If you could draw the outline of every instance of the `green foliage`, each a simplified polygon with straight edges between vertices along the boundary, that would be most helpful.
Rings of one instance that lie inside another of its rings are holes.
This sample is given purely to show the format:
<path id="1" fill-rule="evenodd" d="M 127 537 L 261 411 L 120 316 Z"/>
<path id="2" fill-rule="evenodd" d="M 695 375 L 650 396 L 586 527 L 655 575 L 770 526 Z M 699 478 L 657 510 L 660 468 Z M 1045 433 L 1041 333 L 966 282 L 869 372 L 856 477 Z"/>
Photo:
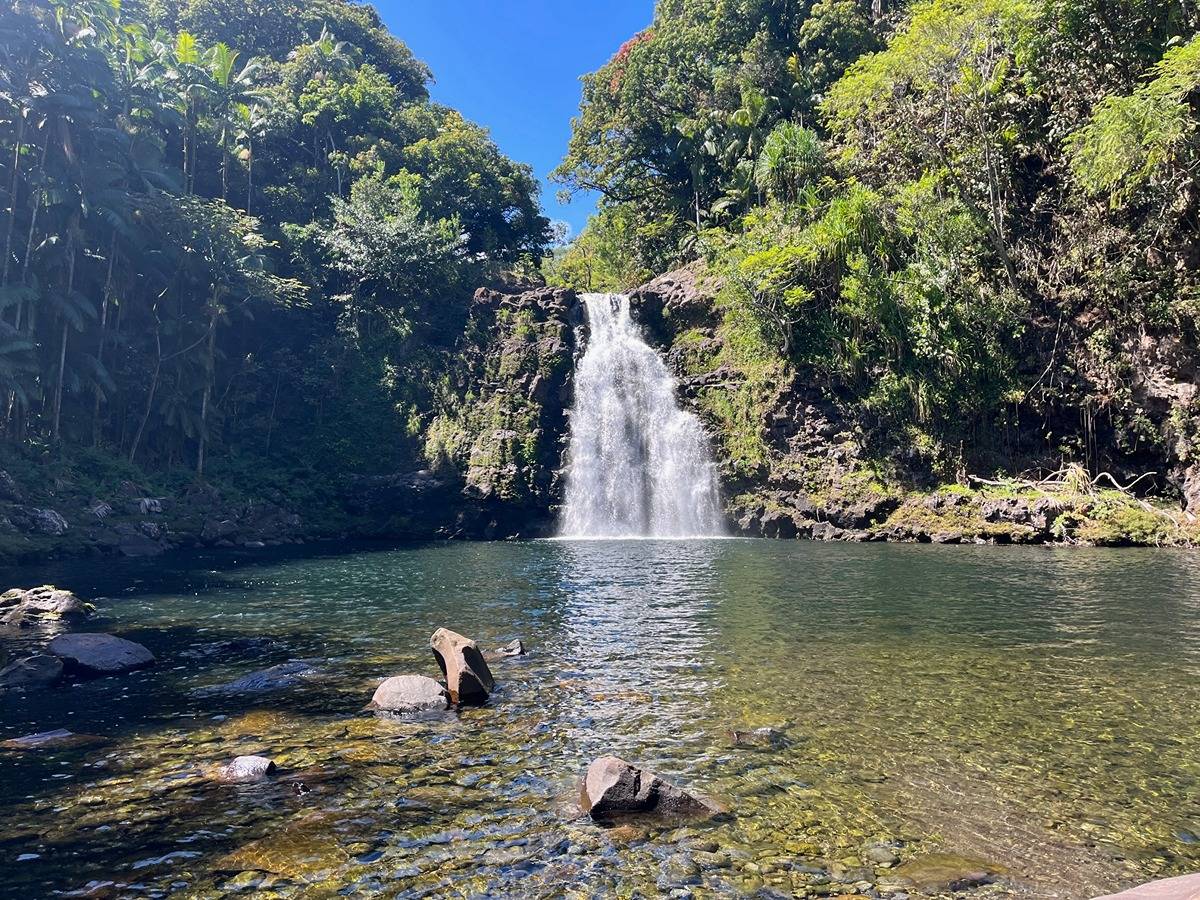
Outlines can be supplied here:
<path id="1" fill-rule="evenodd" d="M 483 130 L 427 100 L 428 71 L 384 28 L 374 8 L 340 0 L 189 0 L 183 4 L 55 1 L 11 4 L 0 32 L 0 187 L 5 197 L 0 239 L 0 429 L 11 442 L 47 441 L 59 452 L 90 445 L 145 465 L 205 473 L 206 459 L 280 457 L 299 465 L 399 465 L 419 450 L 414 427 L 430 398 L 428 377 L 461 330 L 473 281 L 542 254 L 548 224 L 537 207 L 537 185 L 528 169 L 505 158 Z M 360 452 L 382 442 L 390 452 Z"/>
<path id="2" fill-rule="evenodd" d="M 1110 194 L 1114 203 L 1121 203 L 1144 185 L 1151 182 L 1173 186 L 1192 177 L 1200 160 L 1196 141 L 1197 121 L 1194 104 L 1195 93 L 1200 86 L 1200 36 L 1187 44 L 1170 50 L 1153 69 L 1151 80 L 1129 95 L 1109 97 L 1099 104 L 1089 124 L 1071 136 L 1067 143 L 1075 173 L 1086 190 L 1092 194 Z"/>

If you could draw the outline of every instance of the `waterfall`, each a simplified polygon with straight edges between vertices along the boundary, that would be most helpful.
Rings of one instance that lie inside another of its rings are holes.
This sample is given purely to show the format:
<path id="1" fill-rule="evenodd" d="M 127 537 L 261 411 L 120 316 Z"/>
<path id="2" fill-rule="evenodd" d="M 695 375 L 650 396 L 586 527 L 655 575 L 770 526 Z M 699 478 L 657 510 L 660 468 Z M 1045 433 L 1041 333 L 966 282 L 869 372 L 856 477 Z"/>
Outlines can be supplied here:
<path id="1" fill-rule="evenodd" d="M 645 342 L 631 317 L 629 298 L 623 295 L 583 294 L 590 331 L 585 354 L 578 364 L 575 380 L 575 404 L 572 412 L 563 536 L 585 538 L 654 537 L 666 538 L 720 536 L 723 530 L 717 478 L 705 434 L 697 417 L 679 408 L 675 398 L 675 381 L 663 361 Z"/>

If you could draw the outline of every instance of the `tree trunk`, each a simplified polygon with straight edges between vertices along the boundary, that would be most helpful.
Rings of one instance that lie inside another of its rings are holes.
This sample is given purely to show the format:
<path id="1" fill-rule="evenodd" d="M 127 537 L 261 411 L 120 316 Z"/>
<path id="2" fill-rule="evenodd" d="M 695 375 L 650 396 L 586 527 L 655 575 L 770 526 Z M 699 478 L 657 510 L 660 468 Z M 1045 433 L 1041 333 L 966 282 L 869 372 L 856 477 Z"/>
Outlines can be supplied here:
<path id="1" fill-rule="evenodd" d="M 202 402 L 198 447 L 196 475 L 199 480 L 203 478 L 208 430 L 208 420 L 215 370 L 215 341 L 217 316 L 216 297 L 214 297 L 210 320 L 206 365 L 206 379 Z"/>
<path id="2" fill-rule="evenodd" d="M 12 245 L 17 214 L 20 164 L 20 156 L 22 151 L 25 126 L 25 118 L 18 113 L 18 124 L 14 147 L 13 162 L 13 170 L 10 185 L 10 212 L 6 228 L 3 270 L 0 276 L 0 286 L 7 286 L 12 255 Z"/>
<path id="3" fill-rule="evenodd" d="M 60 437 L 61 416 L 64 384 L 65 378 L 65 369 L 70 323 L 68 318 L 64 314 L 61 342 L 60 356 L 56 386 L 52 430 L 52 441 L 57 442 Z M 74 231 L 77 223 L 73 222 L 69 227 L 71 231 L 69 239 L 68 264 L 68 277 L 66 289 L 67 296 L 66 301 L 70 303 L 70 298 L 73 292 L 76 264 L 76 242 Z"/>
<path id="4" fill-rule="evenodd" d="M 162 358 L 161 331 L 157 310 L 157 303 L 153 308 L 155 323 L 156 358 L 148 393 L 145 407 L 131 446 L 128 459 L 131 464 L 135 462 L 136 456 L 149 418 L 151 414 L 160 377 Z"/>
<path id="5" fill-rule="evenodd" d="M 252 215 L 253 177 L 254 154 L 253 147 L 253 141 L 250 137 L 248 145 L 248 156 L 247 163 L 248 167 L 247 188 L 246 211 L 247 216 Z"/>
<path id="6" fill-rule="evenodd" d="M 109 262 L 104 289 L 100 322 L 100 333 L 96 357 L 98 367 L 103 369 L 103 360 L 107 337 L 107 325 L 114 269 L 117 252 L 117 236 L 115 230 L 111 241 Z M 93 425 L 93 447 L 99 447 L 101 434 L 100 417 L 102 398 L 102 393 L 98 383 L 94 392 Z"/>

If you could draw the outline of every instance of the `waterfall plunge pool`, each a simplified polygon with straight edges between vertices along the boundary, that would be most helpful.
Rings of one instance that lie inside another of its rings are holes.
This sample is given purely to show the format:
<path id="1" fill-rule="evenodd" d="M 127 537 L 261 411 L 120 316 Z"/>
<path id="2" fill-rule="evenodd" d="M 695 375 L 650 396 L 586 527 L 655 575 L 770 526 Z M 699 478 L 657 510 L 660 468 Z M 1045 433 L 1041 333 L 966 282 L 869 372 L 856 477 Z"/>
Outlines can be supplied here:
<path id="1" fill-rule="evenodd" d="M 1200 556 L 1189 552 L 831 544 L 735 540 L 432 544 L 354 553 L 214 553 L 149 561 L 69 563 L 9 574 L 10 584 L 54 582 L 105 600 L 89 629 L 113 631 L 148 644 L 160 659 L 157 669 L 1 700 L 3 738 L 60 727 L 107 738 L 91 748 L 0 756 L 0 895 L 39 897 L 111 880 L 116 894 L 324 896 L 339 891 L 365 896 L 651 896 L 677 888 L 702 896 L 856 890 L 846 860 L 886 841 L 903 861 L 942 851 L 982 858 L 1009 870 L 1006 880 L 971 895 L 1084 898 L 1145 879 L 1200 869 L 1200 754 Z M 532 653 L 493 667 L 500 687 L 487 706 L 425 721 L 388 722 L 359 714 L 379 678 L 400 673 L 437 674 L 427 638 L 440 625 L 454 626 L 489 647 L 520 636 Z M 735 813 L 728 821 L 651 830 L 604 830 L 577 814 L 577 780 L 589 760 L 612 751 L 726 802 Z M 200 691 L 288 659 L 318 659 L 321 676 L 275 695 L 208 697 Z M 204 767 L 247 752 L 267 752 L 309 788 L 299 795 L 286 778 L 267 786 L 216 786 L 197 777 Z M 728 732 L 766 725 L 781 729 L 787 741 L 775 748 L 734 747 Z M 886 886 L 886 869 L 868 876 Z"/>

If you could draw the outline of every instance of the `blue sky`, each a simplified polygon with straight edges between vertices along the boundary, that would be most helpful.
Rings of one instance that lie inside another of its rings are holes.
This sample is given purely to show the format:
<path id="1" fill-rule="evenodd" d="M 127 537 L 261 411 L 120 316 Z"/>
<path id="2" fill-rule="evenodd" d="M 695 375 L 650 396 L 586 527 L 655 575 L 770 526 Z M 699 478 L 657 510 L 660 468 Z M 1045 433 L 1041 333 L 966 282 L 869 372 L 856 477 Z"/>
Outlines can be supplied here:
<path id="1" fill-rule="evenodd" d="M 623 42 L 651 23 L 654 0 L 373 0 L 389 28 L 432 68 L 436 82 L 430 87 L 434 99 L 460 110 L 470 119 L 490 129 L 493 137 L 508 156 L 531 165 L 542 180 L 559 163 L 568 142 L 571 117 L 577 113 L 580 96 L 579 77 L 607 63 Z M 543 184 L 542 202 L 550 218 L 569 221 L 575 234 L 581 229 L 595 206 L 595 198 L 579 197 L 566 207 L 556 201 L 557 186 Z"/>

